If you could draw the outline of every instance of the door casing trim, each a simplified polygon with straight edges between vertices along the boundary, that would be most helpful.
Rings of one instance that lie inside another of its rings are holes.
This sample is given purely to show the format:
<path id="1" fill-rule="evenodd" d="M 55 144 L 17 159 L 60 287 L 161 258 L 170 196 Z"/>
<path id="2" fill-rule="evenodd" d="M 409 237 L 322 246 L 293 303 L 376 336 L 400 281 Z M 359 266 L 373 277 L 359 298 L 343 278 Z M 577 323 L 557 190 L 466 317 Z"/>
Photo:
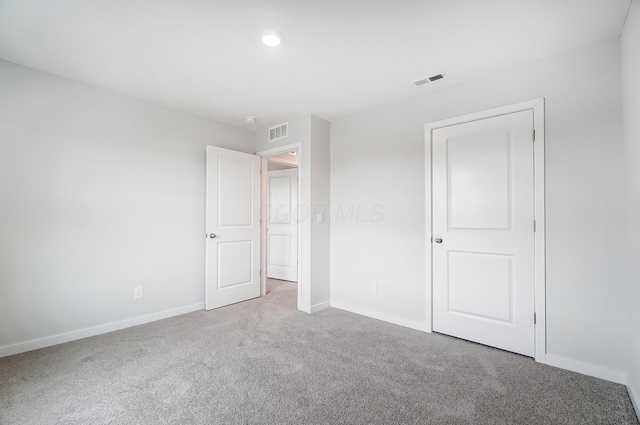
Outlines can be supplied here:
<path id="1" fill-rule="evenodd" d="M 257 152 L 256 155 L 262 157 L 261 195 L 262 199 L 261 206 L 269 205 L 266 197 L 268 181 L 268 162 L 270 157 L 293 151 L 297 151 L 298 160 L 297 169 L 298 175 L 297 198 L 300 205 L 302 198 L 302 190 L 303 180 L 302 172 L 304 151 L 303 153 L 302 143 L 298 142 Z M 298 241 L 297 300 L 297 309 L 307 313 L 311 313 L 311 306 L 304 303 L 302 297 L 302 292 L 310 293 L 311 287 L 310 279 L 306 279 L 302 271 L 310 267 L 306 260 L 302 255 L 302 244 L 304 240 L 308 235 L 303 236 L 303 230 L 300 221 L 298 221 L 297 237 Z M 266 214 L 266 208 L 262 208 L 261 215 L 261 271 L 261 296 L 266 295 L 267 268 L 267 249 L 266 245 L 267 237 Z"/>
<path id="2" fill-rule="evenodd" d="M 535 132 L 534 149 L 534 210 L 536 225 L 536 230 L 534 234 L 534 310 L 536 314 L 536 321 L 534 333 L 534 357 L 537 362 L 546 363 L 546 256 L 545 235 L 546 231 L 545 208 L 545 163 L 544 98 L 536 99 L 434 122 L 425 124 L 425 258 L 426 277 L 425 281 L 425 322 L 427 332 L 433 332 L 433 307 L 432 240 L 432 131 L 440 128 L 493 117 L 528 110 L 533 110 L 533 127 Z"/>

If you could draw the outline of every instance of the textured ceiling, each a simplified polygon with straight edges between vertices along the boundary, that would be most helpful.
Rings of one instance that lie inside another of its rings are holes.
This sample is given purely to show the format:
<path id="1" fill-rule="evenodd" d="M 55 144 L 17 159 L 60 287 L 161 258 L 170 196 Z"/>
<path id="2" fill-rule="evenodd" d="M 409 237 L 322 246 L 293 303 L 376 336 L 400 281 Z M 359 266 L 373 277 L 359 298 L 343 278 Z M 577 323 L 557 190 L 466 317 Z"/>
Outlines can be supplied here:
<path id="1" fill-rule="evenodd" d="M 412 97 L 620 35 L 631 0 L 312 0 L 198 0 L 0 0 L 0 58 L 27 66 L 245 128 L 274 124 L 307 112 L 331 121 L 376 107 Z M 270 28 L 283 32 L 286 41 L 276 49 L 261 45 L 261 34 Z M 411 82 L 442 72 L 447 78 L 417 88 Z M 251 125 L 244 122 L 244 115 L 256 116 L 259 124 Z"/>

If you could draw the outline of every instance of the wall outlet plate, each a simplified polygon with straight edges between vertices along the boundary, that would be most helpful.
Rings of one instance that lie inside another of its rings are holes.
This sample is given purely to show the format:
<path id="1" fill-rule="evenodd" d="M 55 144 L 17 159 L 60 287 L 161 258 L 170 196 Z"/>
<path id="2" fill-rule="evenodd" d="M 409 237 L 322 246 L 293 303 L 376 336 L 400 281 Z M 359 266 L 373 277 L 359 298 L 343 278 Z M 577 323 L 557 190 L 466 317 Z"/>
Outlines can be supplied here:
<path id="1" fill-rule="evenodd" d="M 142 286 L 136 286 L 138 287 L 134 287 L 133 298 L 135 299 L 139 299 L 143 298 L 144 294 L 144 287 Z"/>
<path id="2" fill-rule="evenodd" d="M 370 291 L 372 294 L 376 294 L 377 292 L 377 284 L 375 283 L 370 283 Z"/>

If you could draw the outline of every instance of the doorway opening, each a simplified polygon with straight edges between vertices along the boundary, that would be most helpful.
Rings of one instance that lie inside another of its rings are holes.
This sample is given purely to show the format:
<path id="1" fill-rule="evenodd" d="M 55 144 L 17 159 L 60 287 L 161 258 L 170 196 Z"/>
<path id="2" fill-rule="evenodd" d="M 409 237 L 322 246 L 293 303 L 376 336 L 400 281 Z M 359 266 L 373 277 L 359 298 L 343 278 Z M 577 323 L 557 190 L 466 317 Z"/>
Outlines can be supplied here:
<path id="1" fill-rule="evenodd" d="M 301 143 L 295 143 L 257 153 L 262 157 L 262 168 L 261 183 L 262 187 L 261 214 L 261 296 L 266 295 L 271 288 L 288 289 L 295 288 L 297 295 L 297 309 L 309 313 L 302 303 L 302 292 L 310 290 L 310 281 L 303 276 L 301 269 L 304 265 L 302 254 L 304 236 L 300 218 L 301 211 L 303 155 Z"/>
<path id="2" fill-rule="evenodd" d="M 298 156 L 295 150 L 265 158 L 267 162 L 266 171 L 263 167 L 263 176 L 266 172 L 266 204 L 263 205 L 266 215 L 262 226 L 266 226 L 266 240 L 264 245 L 266 250 L 266 267 L 263 271 L 266 275 L 266 285 L 265 292 L 269 294 L 272 290 L 283 291 L 297 290 L 298 272 Z"/>

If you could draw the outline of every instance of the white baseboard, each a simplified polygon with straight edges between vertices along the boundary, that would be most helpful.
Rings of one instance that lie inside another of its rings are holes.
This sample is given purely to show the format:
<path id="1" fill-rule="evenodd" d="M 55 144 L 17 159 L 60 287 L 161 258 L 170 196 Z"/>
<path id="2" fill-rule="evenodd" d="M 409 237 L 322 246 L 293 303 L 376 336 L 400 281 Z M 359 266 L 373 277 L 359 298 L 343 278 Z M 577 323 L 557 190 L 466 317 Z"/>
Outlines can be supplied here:
<path id="1" fill-rule="evenodd" d="M 556 367 L 572 371 L 621 384 L 627 384 L 627 377 L 624 372 L 614 369 L 568 358 L 552 354 L 546 354 L 546 364 Z"/>
<path id="2" fill-rule="evenodd" d="M 308 314 L 310 314 L 312 313 L 311 308 L 311 306 L 306 304 L 298 304 L 298 310 Z"/>
<path id="3" fill-rule="evenodd" d="M 43 348 L 77 340 L 147 323 L 204 309 L 205 305 L 203 302 L 191 305 L 177 308 L 105 324 L 64 333 L 0 347 L 0 357 L 4 357 L 29 351 Z"/>
<path id="4" fill-rule="evenodd" d="M 634 408 L 639 421 L 640 421 L 640 388 L 637 384 L 639 383 L 634 382 L 632 378 L 629 378 L 627 384 L 627 389 Z"/>
<path id="5" fill-rule="evenodd" d="M 421 331 L 428 332 L 427 325 L 425 322 L 400 317 L 386 313 L 350 305 L 339 302 L 331 301 L 330 304 L 331 307 L 347 311 L 379 320 Z"/>
<path id="6" fill-rule="evenodd" d="M 324 301 L 326 302 L 319 303 L 312 306 L 311 305 L 310 311 L 312 314 L 328 308 L 331 306 L 329 301 Z"/>

